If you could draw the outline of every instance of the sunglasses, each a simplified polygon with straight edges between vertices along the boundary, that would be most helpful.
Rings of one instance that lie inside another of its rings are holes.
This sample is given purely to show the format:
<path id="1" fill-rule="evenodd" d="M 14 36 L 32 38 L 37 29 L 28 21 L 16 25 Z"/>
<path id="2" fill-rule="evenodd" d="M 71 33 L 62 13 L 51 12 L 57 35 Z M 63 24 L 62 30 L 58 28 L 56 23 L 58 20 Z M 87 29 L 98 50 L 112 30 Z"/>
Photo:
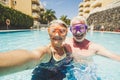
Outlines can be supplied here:
<path id="1" fill-rule="evenodd" d="M 72 26 L 71 25 L 70 30 L 73 34 L 77 34 L 77 32 L 81 33 L 85 33 L 87 29 L 87 25 L 83 24 L 78 24 L 74 26 Z"/>

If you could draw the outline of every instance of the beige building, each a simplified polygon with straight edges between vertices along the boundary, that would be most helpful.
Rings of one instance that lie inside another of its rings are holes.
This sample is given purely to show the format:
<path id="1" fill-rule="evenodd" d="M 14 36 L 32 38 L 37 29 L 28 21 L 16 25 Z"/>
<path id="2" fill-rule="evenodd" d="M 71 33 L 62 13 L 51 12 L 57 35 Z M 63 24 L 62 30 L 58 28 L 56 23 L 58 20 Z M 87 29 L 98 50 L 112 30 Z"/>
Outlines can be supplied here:
<path id="1" fill-rule="evenodd" d="M 87 17 L 86 18 L 92 13 L 102 10 L 115 1 L 116 0 L 82 0 L 84 1 L 80 3 L 79 6 L 79 14 L 77 15 L 83 16 Z"/>
<path id="2" fill-rule="evenodd" d="M 33 17 L 34 19 L 34 26 L 39 26 L 40 24 L 39 20 L 40 18 L 40 13 L 41 9 L 44 10 L 43 6 L 40 4 L 39 0 L 0 0 L 0 4 L 1 3 L 5 6 L 9 6 L 7 7 L 12 8 L 16 10 L 21 11 L 21 12 Z"/>

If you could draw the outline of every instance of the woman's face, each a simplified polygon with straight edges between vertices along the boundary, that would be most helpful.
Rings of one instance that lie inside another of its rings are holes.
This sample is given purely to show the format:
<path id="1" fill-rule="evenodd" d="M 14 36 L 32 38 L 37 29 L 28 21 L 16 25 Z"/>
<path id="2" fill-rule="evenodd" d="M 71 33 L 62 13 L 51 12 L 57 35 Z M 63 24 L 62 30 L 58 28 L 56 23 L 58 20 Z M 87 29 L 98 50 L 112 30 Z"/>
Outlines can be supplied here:
<path id="1" fill-rule="evenodd" d="M 65 40 L 67 33 L 67 28 L 64 27 L 64 26 L 57 23 L 50 25 L 49 29 L 48 27 L 48 32 L 51 40 L 52 46 L 57 47 L 61 47 L 64 40 Z"/>

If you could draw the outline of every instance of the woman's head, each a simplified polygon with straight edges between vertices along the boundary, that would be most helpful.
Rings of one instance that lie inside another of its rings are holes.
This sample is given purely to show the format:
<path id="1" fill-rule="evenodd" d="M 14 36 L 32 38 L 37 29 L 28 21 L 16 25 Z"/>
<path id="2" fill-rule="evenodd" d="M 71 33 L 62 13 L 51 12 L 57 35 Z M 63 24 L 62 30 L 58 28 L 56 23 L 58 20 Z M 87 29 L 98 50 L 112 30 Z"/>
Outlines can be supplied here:
<path id="1" fill-rule="evenodd" d="M 62 45 L 62 44 L 66 37 L 67 33 L 67 27 L 66 23 L 61 20 L 52 20 L 54 21 L 50 22 L 48 29 L 48 31 L 51 41 L 52 46 L 57 47 L 63 46 Z"/>
<path id="2" fill-rule="evenodd" d="M 84 39 L 87 31 L 88 25 L 87 27 L 86 19 L 82 16 L 76 16 L 78 17 L 74 17 L 71 21 L 71 25 L 70 29 L 73 35 L 74 40 L 78 42 L 82 42 Z"/>

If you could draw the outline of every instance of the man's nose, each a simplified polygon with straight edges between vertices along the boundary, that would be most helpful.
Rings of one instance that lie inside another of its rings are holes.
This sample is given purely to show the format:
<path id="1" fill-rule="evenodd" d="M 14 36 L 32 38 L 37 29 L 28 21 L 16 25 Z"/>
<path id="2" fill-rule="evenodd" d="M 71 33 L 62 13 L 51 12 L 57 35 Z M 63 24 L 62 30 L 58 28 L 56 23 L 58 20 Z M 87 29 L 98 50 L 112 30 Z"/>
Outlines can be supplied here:
<path id="1" fill-rule="evenodd" d="M 80 34 L 81 34 L 81 31 L 79 30 L 75 33 Z"/>

